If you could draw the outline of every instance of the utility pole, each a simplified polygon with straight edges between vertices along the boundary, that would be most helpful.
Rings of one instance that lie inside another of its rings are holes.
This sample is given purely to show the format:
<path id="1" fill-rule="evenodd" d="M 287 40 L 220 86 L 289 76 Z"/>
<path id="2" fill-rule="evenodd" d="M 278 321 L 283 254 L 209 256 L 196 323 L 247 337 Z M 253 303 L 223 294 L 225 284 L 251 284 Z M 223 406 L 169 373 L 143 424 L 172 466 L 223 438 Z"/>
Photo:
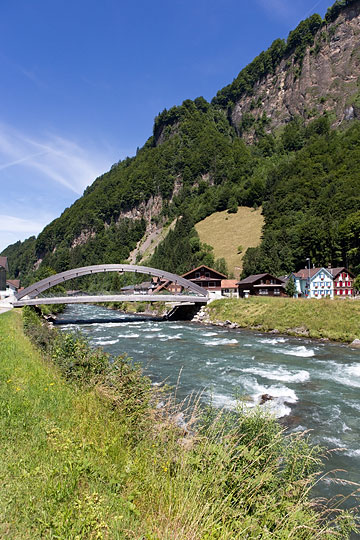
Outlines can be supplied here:
<path id="1" fill-rule="evenodd" d="M 308 261 L 308 281 L 307 285 L 308 291 L 308 298 L 310 298 L 310 258 L 306 258 L 306 261 Z"/>

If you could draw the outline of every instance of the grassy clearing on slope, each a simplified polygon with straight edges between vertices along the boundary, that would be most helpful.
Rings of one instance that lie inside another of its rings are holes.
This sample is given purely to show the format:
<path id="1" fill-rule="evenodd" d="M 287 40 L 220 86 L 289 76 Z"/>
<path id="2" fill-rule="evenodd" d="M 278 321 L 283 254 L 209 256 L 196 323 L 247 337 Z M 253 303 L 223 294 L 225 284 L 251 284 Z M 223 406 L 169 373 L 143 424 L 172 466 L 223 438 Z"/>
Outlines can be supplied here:
<path id="1" fill-rule="evenodd" d="M 314 338 L 326 338 L 337 341 L 350 342 L 360 337 L 360 302 L 347 300 L 312 300 L 285 298 L 267 298 L 251 297 L 246 299 L 217 300 L 210 304 L 208 311 L 212 320 L 230 320 L 237 323 L 241 327 L 255 327 L 259 330 L 268 331 L 276 329 L 283 333 L 298 335 L 302 334 Z"/>
<path id="2" fill-rule="evenodd" d="M 248 247 L 255 247 L 260 244 L 262 229 L 265 220 L 261 214 L 261 207 L 256 210 L 248 207 L 238 207 L 238 212 L 235 214 L 231 214 L 226 211 L 218 212 L 211 215 L 196 225 L 196 229 L 199 235 L 201 241 L 213 246 L 215 258 L 225 258 L 229 271 L 233 273 L 237 279 L 242 271 L 242 259 Z M 242 245 L 242 252 L 238 254 L 238 247 Z"/>
<path id="3" fill-rule="evenodd" d="M 319 464 L 317 448 L 310 448 L 302 436 L 284 437 L 276 421 L 258 411 L 239 415 L 237 420 L 212 411 L 198 420 L 196 433 L 187 434 L 175 424 L 171 398 L 167 407 L 156 408 L 156 400 L 145 378 L 121 358 L 113 369 L 103 351 L 93 352 L 82 339 L 46 331 L 32 316 L 26 315 L 27 331 L 47 354 L 47 363 L 22 334 L 21 313 L 13 311 L 0 316 L 0 441 L 2 457 L 0 468 L 2 483 L 0 490 L 0 537 L 14 539 L 54 538 L 67 540 L 76 539 L 212 540 L 248 538 L 281 539 L 285 538 L 310 539 L 348 538 L 351 517 L 340 512 L 333 528 L 324 519 L 326 510 L 321 514 L 308 499 L 308 490 L 315 479 Z"/>

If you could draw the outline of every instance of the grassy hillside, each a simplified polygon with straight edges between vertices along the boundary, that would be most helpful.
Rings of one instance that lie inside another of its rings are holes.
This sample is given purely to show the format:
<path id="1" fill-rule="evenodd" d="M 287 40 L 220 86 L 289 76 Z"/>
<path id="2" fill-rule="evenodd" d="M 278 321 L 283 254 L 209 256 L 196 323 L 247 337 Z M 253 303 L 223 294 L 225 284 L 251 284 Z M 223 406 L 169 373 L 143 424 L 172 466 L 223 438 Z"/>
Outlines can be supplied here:
<path id="1" fill-rule="evenodd" d="M 267 298 L 251 297 L 247 299 L 234 299 L 213 301 L 207 309 L 212 321 L 224 321 L 229 320 L 236 323 L 241 327 L 253 328 L 259 331 L 270 331 L 276 329 L 281 333 L 306 336 L 313 338 L 325 338 L 338 341 L 349 342 L 360 338 L 360 302 L 343 300 L 300 300 L 289 298 Z"/>
<path id="2" fill-rule="evenodd" d="M 256 247 L 260 244 L 262 228 L 264 224 L 264 219 L 261 213 L 261 207 L 255 210 L 248 207 L 238 207 L 237 213 L 228 213 L 227 211 L 217 212 L 196 224 L 196 231 L 199 233 L 200 241 L 211 245 L 214 249 L 214 254 L 216 258 L 224 258 L 227 263 L 229 272 L 234 274 L 237 279 L 240 275 L 242 270 L 242 259 L 248 247 Z M 242 250 L 237 249 L 242 245 Z"/>

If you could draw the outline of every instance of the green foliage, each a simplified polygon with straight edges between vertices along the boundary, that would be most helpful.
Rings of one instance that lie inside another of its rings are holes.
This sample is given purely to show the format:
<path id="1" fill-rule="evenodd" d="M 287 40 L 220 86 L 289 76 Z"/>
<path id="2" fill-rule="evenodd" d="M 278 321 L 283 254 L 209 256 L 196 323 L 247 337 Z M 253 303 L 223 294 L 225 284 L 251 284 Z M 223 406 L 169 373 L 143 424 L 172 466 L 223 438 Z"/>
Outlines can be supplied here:
<path id="1" fill-rule="evenodd" d="M 33 236 L 22 242 L 19 241 L 14 244 L 8 246 L 1 254 L 8 257 L 9 269 L 9 275 L 10 279 L 21 279 L 21 286 L 26 286 L 29 284 L 26 278 L 32 270 L 36 261 L 35 248 L 36 240 L 35 236 Z"/>
<path id="2" fill-rule="evenodd" d="M 333 266 L 346 265 L 358 273 L 360 266 L 359 228 L 360 176 L 357 164 L 360 158 L 360 148 L 358 143 L 360 136 L 360 124 L 356 122 L 343 132 L 330 131 L 327 117 L 314 121 L 305 128 L 298 124 L 292 127 L 297 133 L 304 132 L 303 147 L 279 163 L 278 167 L 269 172 L 267 177 L 266 196 L 263 205 L 263 213 L 266 221 L 262 243 L 259 247 L 247 250 L 244 258 L 243 277 L 255 273 L 270 272 L 279 275 L 288 273 L 303 266 L 307 257 L 317 266 L 326 266 L 329 262 Z M 288 132 L 283 137 L 284 142 L 290 147 L 290 141 L 296 141 L 296 137 L 289 136 Z"/>
<path id="3" fill-rule="evenodd" d="M 292 276 L 291 276 L 288 281 L 285 288 L 285 291 L 288 296 L 292 298 L 296 293 L 296 288 L 294 280 Z"/>
<path id="4" fill-rule="evenodd" d="M 336 2 L 332 5 L 334 6 L 329 7 L 326 13 L 325 18 L 326 23 L 334 22 L 333 21 L 337 18 L 344 8 L 345 8 L 353 4 L 357 3 L 357 0 L 336 0 Z"/>

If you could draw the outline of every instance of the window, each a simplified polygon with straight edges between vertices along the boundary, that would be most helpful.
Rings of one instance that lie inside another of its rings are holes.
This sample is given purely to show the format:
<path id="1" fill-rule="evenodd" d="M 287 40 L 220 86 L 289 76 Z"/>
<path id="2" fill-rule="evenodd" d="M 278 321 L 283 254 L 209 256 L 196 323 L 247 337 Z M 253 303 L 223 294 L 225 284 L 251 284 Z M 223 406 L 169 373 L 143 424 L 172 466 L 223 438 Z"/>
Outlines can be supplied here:
<path id="1" fill-rule="evenodd" d="M 280 289 L 276 288 L 274 290 L 274 295 L 280 295 Z"/>
<path id="2" fill-rule="evenodd" d="M 200 272 L 196 272 L 195 274 L 195 278 L 200 278 Z"/>
<path id="3" fill-rule="evenodd" d="M 259 295 L 268 295 L 268 289 L 264 288 L 266 289 L 259 289 Z"/>
<path id="4" fill-rule="evenodd" d="M 216 287 L 216 283 L 214 282 L 210 282 L 208 286 L 210 287 L 208 288 L 215 288 Z"/>
<path id="5" fill-rule="evenodd" d="M 209 272 L 205 272 L 205 277 L 209 277 L 208 278 L 210 277 L 210 273 Z"/>

